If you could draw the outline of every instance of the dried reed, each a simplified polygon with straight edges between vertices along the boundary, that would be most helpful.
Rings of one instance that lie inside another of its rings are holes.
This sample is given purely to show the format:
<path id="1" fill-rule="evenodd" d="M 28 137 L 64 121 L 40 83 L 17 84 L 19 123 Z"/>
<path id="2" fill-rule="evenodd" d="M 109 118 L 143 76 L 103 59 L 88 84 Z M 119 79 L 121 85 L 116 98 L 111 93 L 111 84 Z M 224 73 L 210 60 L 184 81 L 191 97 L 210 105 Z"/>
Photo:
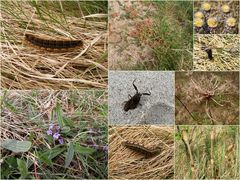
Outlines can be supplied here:
<path id="1" fill-rule="evenodd" d="M 45 4 L 41 2 L 34 7 L 30 1 L 19 2 L 5 1 L 2 5 L 2 15 L 1 19 L 3 26 L 1 29 L 1 50 L 0 54 L 2 75 L 1 82 L 3 88 L 12 89 L 72 89 L 95 88 L 106 88 L 107 84 L 107 22 L 102 20 L 103 14 L 93 14 L 85 17 L 80 8 L 79 12 L 81 17 L 74 16 L 65 11 L 68 7 L 62 7 L 62 13 L 51 7 L 45 7 Z M 23 35 L 28 32 L 43 36 L 46 35 L 56 38 L 66 38 L 84 41 L 84 46 L 71 51 L 61 52 L 50 52 L 25 43 Z M 53 1 L 53 5 L 64 3 L 60 1 Z"/>
<path id="2" fill-rule="evenodd" d="M 174 160 L 174 140 L 173 136 L 174 128 L 172 127 L 146 126 L 140 126 L 138 127 L 113 127 L 109 129 L 109 178 L 112 179 L 162 179 L 173 178 L 174 174 L 173 166 Z M 149 148 L 156 147 L 160 147 L 161 150 L 159 154 L 149 157 L 144 156 L 143 154 L 128 148 L 121 144 L 126 140 L 136 142 L 145 146 Z"/>

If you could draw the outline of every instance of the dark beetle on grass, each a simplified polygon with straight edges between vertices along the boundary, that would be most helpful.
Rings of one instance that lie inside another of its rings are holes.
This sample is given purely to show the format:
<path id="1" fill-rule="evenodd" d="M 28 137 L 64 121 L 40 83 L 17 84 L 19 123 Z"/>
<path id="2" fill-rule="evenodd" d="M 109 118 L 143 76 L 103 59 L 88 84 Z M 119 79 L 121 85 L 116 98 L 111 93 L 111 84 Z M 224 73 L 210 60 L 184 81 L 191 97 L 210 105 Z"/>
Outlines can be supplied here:
<path id="1" fill-rule="evenodd" d="M 137 88 L 135 84 L 134 83 L 136 79 L 133 81 L 133 86 L 136 91 L 136 92 L 134 96 L 129 95 L 130 99 L 129 100 L 125 102 L 124 109 L 124 111 L 128 112 L 126 111 L 133 109 L 134 109 L 140 104 L 140 100 L 142 95 L 151 95 L 150 91 L 149 93 L 139 93 Z"/>
<path id="2" fill-rule="evenodd" d="M 208 57 L 209 60 L 213 60 L 213 58 L 212 49 L 206 46 L 207 45 L 202 45 L 202 48 L 201 49 L 203 50 L 207 53 Z"/>
<path id="3" fill-rule="evenodd" d="M 205 50 L 205 51 L 208 55 L 209 60 L 213 60 L 212 49 L 208 48 L 206 49 Z"/>

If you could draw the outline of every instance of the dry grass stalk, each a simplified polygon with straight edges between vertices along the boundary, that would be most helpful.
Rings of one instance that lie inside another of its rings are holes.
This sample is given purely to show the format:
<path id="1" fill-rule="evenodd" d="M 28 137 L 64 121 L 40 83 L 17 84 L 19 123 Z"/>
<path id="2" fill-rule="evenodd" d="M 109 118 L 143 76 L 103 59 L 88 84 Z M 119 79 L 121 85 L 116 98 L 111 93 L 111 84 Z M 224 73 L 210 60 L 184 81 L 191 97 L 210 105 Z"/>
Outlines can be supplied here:
<path id="1" fill-rule="evenodd" d="M 239 66 L 239 36 L 235 35 L 198 35 L 195 37 L 194 44 L 194 60 L 193 62 L 195 71 L 196 70 L 201 70 L 206 71 L 210 70 L 214 71 L 229 70 L 238 70 Z M 204 49 L 205 47 L 212 49 L 213 59 L 211 60 L 209 59 L 207 54 Z"/>
<path id="2" fill-rule="evenodd" d="M 105 104 L 107 103 L 106 93 L 99 97 L 96 96 L 97 91 L 56 91 L 40 90 L 36 92 L 28 90 L 24 91 L 17 90 L 11 91 L 2 91 L 1 94 L 2 111 L 1 132 L 1 138 L 4 139 L 11 138 L 15 139 L 24 140 L 25 136 L 29 133 L 35 133 L 40 139 L 45 137 L 46 131 L 50 123 L 57 121 L 56 117 L 52 118 L 52 114 L 58 102 L 59 104 L 60 102 L 64 117 L 68 117 L 69 118 L 77 123 L 80 119 L 79 115 L 75 113 L 80 103 L 75 102 L 70 98 L 77 99 L 84 99 L 88 103 L 83 104 L 82 110 L 81 119 L 86 121 L 87 119 L 91 124 L 93 120 L 103 121 L 107 121 L 99 112 L 98 105 Z"/>
<path id="3" fill-rule="evenodd" d="M 210 162 L 211 160 L 212 177 L 214 177 L 214 140 L 215 132 L 216 131 L 212 130 L 210 135 L 211 143 L 211 159 Z"/>
<path id="4" fill-rule="evenodd" d="M 195 73 L 187 73 L 185 77 L 179 76 L 179 78 L 184 78 L 176 85 L 176 94 L 181 100 L 183 104 L 189 108 L 187 112 L 186 109 L 181 103 L 180 109 L 177 108 L 177 115 L 177 119 L 181 117 L 178 114 L 184 114 L 188 113 L 189 118 L 189 111 L 192 116 L 194 112 L 204 117 L 200 117 L 195 116 L 189 120 L 199 124 L 203 123 L 201 119 L 209 119 L 212 124 L 221 124 L 219 123 L 228 124 L 236 124 L 239 109 L 238 108 L 238 95 L 238 86 L 234 83 L 238 82 L 238 74 L 231 73 L 232 75 L 228 74 L 208 73 L 197 72 Z M 181 85 L 181 81 L 183 82 L 187 80 L 188 81 L 182 84 Z M 183 115 L 180 119 L 184 119 Z M 221 111 L 221 113 L 218 112 Z"/>
<path id="5" fill-rule="evenodd" d="M 224 106 L 221 103 L 214 99 L 214 97 L 218 95 L 222 95 L 228 92 L 230 92 L 230 89 L 234 88 L 231 81 L 226 81 L 223 83 L 220 82 L 218 77 L 216 76 L 212 76 L 209 80 L 205 80 L 208 78 L 204 76 L 201 76 L 200 81 L 197 82 L 196 80 L 192 79 L 191 80 L 189 84 L 189 87 L 187 92 L 191 93 L 195 92 L 186 98 L 189 100 L 190 100 L 190 97 L 195 97 L 191 99 L 191 100 L 193 103 L 197 103 L 206 102 L 205 110 L 207 115 L 211 119 L 213 124 L 217 121 L 217 120 L 213 118 L 210 107 L 209 106 L 209 101 L 211 100 L 215 103 L 220 106 Z M 201 82 L 201 84 L 197 83 L 200 82 Z"/>
<path id="6" fill-rule="evenodd" d="M 236 148 L 238 137 L 238 126 L 183 126 L 178 126 L 179 133 L 187 131 L 188 133 L 184 140 L 188 139 L 191 150 L 192 155 L 194 159 L 194 163 L 196 170 L 196 178 L 201 179 L 238 179 L 239 175 L 238 167 L 238 149 Z M 192 170 L 192 166 L 189 165 L 191 160 L 189 156 L 188 149 L 185 144 L 180 138 L 176 138 L 175 165 L 175 179 L 194 179 Z M 184 134 L 182 133 L 182 138 Z M 227 158 L 224 156 L 227 155 Z M 178 137 L 178 133 L 176 137 Z"/>
<path id="7" fill-rule="evenodd" d="M 87 17 L 76 17 L 65 14 L 65 19 L 63 19 L 62 14 L 53 10 L 52 12 L 57 19 L 51 19 L 51 15 L 42 13 L 40 16 L 27 0 L 19 5 L 23 9 L 25 9 L 25 15 L 22 14 L 14 5 L 11 10 L 19 19 L 14 17 L 7 11 L 2 11 L 2 21 L 5 27 L 1 29 L 1 51 L 0 56 L 2 64 L 1 71 L 2 77 L 1 82 L 3 88 L 14 89 L 73 89 L 96 88 L 107 88 L 107 60 L 106 56 L 107 44 L 107 21 L 97 21 L 103 16 L 100 14 L 95 16 L 95 21 L 91 20 Z M 24 38 L 24 33 L 29 32 L 40 35 L 47 35 L 56 38 L 62 37 L 70 39 L 82 39 L 84 43 L 84 47 L 73 50 L 60 52 L 50 52 L 25 43 Z M 12 6 L 11 1 L 6 2 L 1 6 L 6 8 Z M 27 24 L 26 26 L 21 26 L 20 23 Z M 57 24 L 54 20 L 60 20 Z M 43 8 L 45 7 L 40 5 L 39 8 Z"/>
<path id="8" fill-rule="evenodd" d="M 188 152 L 190 157 L 191 169 L 193 178 L 192 176 L 192 178 L 195 179 L 197 178 L 197 173 L 193 157 L 192 152 L 189 141 L 188 134 L 185 129 L 184 131 L 183 129 L 182 133 L 182 137 L 184 141 L 187 146 Z"/>
<path id="9" fill-rule="evenodd" d="M 82 156 L 75 154 L 71 164 L 68 168 L 64 168 L 65 151 L 53 160 L 54 165 L 50 167 L 43 163 L 37 154 L 44 151 L 50 150 L 56 147 L 47 137 L 47 130 L 50 123 L 59 124 L 60 118 L 65 119 L 72 125 L 68 125 L 71 129 L 71 133 L 76 134 L 73 136 L 64 137 L 65 144 L 61 147 L 62 149 L 66 148 L 68 142 L 83 142 L 84 140 L 80 138 L 82 132 L 81 128 L 93 128 L 97 123 L 99 127 L 107 123 L 107 119 L 103 111 L 102 106 L 107 104 L 107 97 L 105 92 L 101 91 L 53 91 L 45 90 L 31 91 L 14 90 L 10 91 L 1 91 L 1 115 L 0 140 L 7 139 L 28 140 L 32 142 L 32 148 L 27 152 L 18 154 L 2 149 L 3 157 L 3 164 L 6 164 L 5 160 L 10 156 L 14 158 L 22 157 L 22 159 L 27 159 L 31 162 L 36 163 L 37 169 L 36 171 L 40 178 L 41 179 L 56 179 L 56 176 L 60 177 L 62 172 L 64 172 L 62 176 L 68 179 L 75 179 L 84 178 L 85 170 L 84 166 L 91 166 L 88 168 L 93 168 L 92 163 L 88 163 L 84 161 Z M 95 141 L 102 143 L 107 140 L 107 130 L 103 134 L 95 136 L 93 141 Z M 92 161 L 106 162 L 105 166 L 107 162 L 101 159 L 98 154 L 96 160 L 94 155 L 91 160 Z M 34 172 L 32 164 L 28 169 L 29 174 Z M 62 113 L 56 113 L 61 111 L 57 110 L 58 104 Z M 46 171 L 52 173 L 46 175 Z M 18 175 L 18 170 L 14 174 Z M 90 173 L 89 176 L 93 177 Z M 10 166 L 9 169 L 13 169 Z"/>
<path id="10" fill-rule="evenodd" d="M 114 127 L 110 128 L 109 133 L 109 178 L 118 179 L 126 178 L 127 179 L 158 179 L 173 178 L 174 173 L 173 169 L 174 157 L 174 141 L 173 137 L 174 127 L 145 126 L 139 127 Z M 145 146 L 150 148 L 160 146 L 161 152 L 155 156 L 146 157 L 142 154 L 125 147 L 121 143 L 127 140 L 137 142 Z"/>

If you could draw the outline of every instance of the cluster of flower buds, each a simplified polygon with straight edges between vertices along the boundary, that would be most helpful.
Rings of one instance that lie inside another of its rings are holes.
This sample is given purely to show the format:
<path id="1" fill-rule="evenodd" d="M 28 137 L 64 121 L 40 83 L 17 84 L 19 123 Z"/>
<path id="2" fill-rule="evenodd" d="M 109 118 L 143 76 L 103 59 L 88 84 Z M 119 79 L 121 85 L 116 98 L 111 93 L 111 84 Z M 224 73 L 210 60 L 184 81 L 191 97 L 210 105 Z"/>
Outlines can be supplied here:
<path id="1" fill-rule="evenodd" d="M 236 18 L 230 16 L 231 9 L 230 6 L 228 4 L 224 4 L 221 6 L 220 13 L 218 13 L 218 16 L 213 16 L 211 15 L 216 13 L 211 13 L 212 10 L 213 12 L 213 8 L 210 2 L 205 2 L 201 4 L 201 9 L 194 14 L 194 22 L 195 32 L 200 33 L 210 34 L 214 34 L 217 32 L 217 28 L 221 26 L 221 23 L 224 27 L 224 29 L 223 33 L 227 33 L 232 31 L 236 26 L 237 21 Z"/>
<path id="2" fill-rule="evenodd" d="M 52 124 L 51 123 L 47 132 L 47 134 L 52 136 L 54 139 L 54 140 L 58 140 L 61 145 L 62 143 L 63 145 L 64 141 L 63 137 L 61 137 L 60 132 L 60 126 Z"/>

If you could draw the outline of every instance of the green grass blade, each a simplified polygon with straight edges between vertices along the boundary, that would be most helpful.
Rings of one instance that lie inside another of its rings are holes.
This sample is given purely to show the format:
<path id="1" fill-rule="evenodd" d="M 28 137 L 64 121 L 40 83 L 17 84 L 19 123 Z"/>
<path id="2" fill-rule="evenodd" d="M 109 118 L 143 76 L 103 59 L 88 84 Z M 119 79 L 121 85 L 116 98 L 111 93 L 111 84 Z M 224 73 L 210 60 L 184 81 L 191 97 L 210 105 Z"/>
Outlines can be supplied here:
<path id="1" fill-rule="evenodd" d="M 74 149 L 73 144 L 74 143 L 70 142 L 68 148 L 67 155 L 66 156 L 65 163 L 64 167 L 67 168 L 70 164 L 73 159 L 74 155 Z"/>

